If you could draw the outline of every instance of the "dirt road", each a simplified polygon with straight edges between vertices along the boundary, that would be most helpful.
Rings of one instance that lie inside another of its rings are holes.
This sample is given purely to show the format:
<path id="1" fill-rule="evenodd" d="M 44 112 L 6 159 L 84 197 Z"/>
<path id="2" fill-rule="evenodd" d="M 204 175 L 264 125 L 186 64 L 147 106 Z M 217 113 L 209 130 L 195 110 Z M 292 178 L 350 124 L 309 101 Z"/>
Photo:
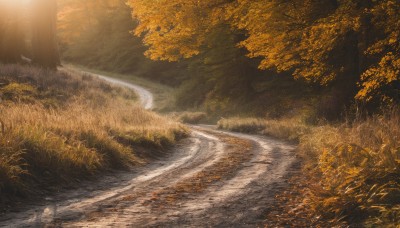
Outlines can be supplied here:
<path id="1" fill-rule="evenodd" d="M 141 103 L 141 104 L 145 109 L 150 110 L 153 108 L 154 102 L 153 94 L 148 90 L 144 88 L 137 85 L 113 78 L 97 74 L 95 74 L 87 72 L 82 72 L 84 73 L 91 74 L 96 76 L 110 83 L 121 86 L 126 87 L 135 91 L 138 95 L 140 99 Z"/>
<path id="2" fill-rule="evenodd" d="M 294 146 L 271 138 L 218 131 L 211 126 L 192 126 L 192 136 L 181 141 L 168 155 L 143 167 L 136 168 L 128 172 L 118 172 L 105 176 L 101 181 L 89 182 L 80 188 L 59 193 L 43 202 L 28 206 L 24 210 L 8 214 L 0 219 L 0 226 L 21 227 L 42 227 L 47 225 L 65 227 L 221 227 L 255 227 L 262 224 L 266 211 L 271 211 L 275 195 L 287 186 L 287 178 L 296 170 L 295 165 Z M 102 76 L 108 81 L 134 89 L 138 93 L 145 108 L 151 109 L 153 105 L 153 98 L 150 92 L 143 88 Z"/>

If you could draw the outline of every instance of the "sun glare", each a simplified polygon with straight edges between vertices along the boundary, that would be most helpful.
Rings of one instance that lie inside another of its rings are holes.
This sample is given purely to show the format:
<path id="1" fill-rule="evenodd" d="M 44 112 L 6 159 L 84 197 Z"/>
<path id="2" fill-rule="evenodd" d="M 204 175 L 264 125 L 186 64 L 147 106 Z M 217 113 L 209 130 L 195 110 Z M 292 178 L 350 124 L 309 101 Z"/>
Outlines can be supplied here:
<path id="1" fill-rule="evenodd" d="M 32 0 L 0 0 L 0 6 L 3 7 L 12 7 L 25 6 L 29 4 Z"/>

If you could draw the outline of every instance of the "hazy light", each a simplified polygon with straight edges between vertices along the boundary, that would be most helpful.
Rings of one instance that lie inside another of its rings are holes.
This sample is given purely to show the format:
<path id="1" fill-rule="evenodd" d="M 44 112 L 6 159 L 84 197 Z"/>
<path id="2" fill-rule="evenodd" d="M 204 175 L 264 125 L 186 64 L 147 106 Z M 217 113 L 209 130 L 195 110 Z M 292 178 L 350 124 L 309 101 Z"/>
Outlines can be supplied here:
<path id="1" fill-rule="evenodd" d="M 12 7 L 13 6 L 23 6 L 27 5 L 33 1 L 34 0 L 0 0 L 0 6 L 6 7 L 8 6 Z"/>

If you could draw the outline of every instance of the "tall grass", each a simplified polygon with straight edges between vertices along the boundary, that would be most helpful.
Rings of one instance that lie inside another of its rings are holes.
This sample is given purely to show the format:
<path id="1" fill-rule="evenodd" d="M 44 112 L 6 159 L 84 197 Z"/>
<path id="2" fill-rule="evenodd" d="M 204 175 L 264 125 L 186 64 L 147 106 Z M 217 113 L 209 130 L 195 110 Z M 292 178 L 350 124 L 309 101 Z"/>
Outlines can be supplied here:
<path id="1" fill-rule="evenodd" d="M 160 149 L 174 143 L 176 139 L 187 133 L 186 129 L 179 124 L 169 119 L 154 114 L 134 105 L 135 95 L 130 91 L 109 85 L 89 76 L 47 71 L 35 68 L 13 65 L 1 65 L 0 72 L 0 95 L 2 101 L 0 105 L 0 193 L 10 194 L 17 192 L 24 192 L 29 188 L 51 184 L 66 183 L 71 180 L 84 177 L 109 168 L 124 168 L 145 162 L 145 155 L 138 156 L 137 149 L 150 145 L 152 150 Z M 10 89 L 10 86 L 19 89 Z"/>
<path id="2" fill-rule="evenodd" d="M 324 216 L 346 221 L 352 224 L 357 223 L 373 226 L 391 226 L 400 225 L 400 114 L 398 109 L 384 115 L 372 117 L 366 120 L 343 125 L 335 128 L 329 127 L 323 127 L 316 129 L 306 137 L 302 138 L 300 146 L 302 151 L 312 154 L 317 158 L 314 173 L 318 175 L 316 187 L 311 189 L 311 202 L 313 202 L 315 212 L 324 211 Z M 325 140 L 320 139 L 325 136 Z"/>
<path id="3" fill-rule="evenodd" d="M 311 127 L 306 124 L 302 120 L 294 118 L 281 120 L 268 119 L 252 118 L 239 118 L 235 118 L 221 119 L 217 124 L 219 129 L 224 129 L 238 132 L 247 133 L 254 133 L 261 134 L 274 137 L 296 142 L 300 141 L 300 137 L 310 132 Z"/>
<path id="4" fill-rule="evenodd" d="M 304 174 L 311 178 L 306 178 L 309 194 L 305 194 L 304 202 L 311 204 L 309 213 L 337 223 L 346 222 L 351 225 L 397 227 L 400 223 L 400 109 L 395 109 L 383 115 L 378 115 L 365 119 L 334 126 L 330 125 L 310 126 L 294 119 L 272 120 L 256 119 L 250 118 L 246 119 L 234 118 L 221 120 L 218 124 L 219 128 L 243 132 L 259 133 L 290 140 L 295 140 L 299 142 L 299 153 L 304 159 Z"/>

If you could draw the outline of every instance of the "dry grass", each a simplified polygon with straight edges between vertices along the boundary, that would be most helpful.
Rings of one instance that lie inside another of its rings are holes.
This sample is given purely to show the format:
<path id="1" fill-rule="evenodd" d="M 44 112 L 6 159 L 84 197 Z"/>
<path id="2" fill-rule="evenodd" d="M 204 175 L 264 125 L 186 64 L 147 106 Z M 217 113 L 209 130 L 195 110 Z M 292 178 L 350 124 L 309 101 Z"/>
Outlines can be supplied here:
<path id="1" fill-rule="evenodd" d="M 303 178 L 303 186 L 309 186 L 302 190 L 303 202 L 309 203 L 308 212 L 311 218 L 318 216 L 335 224 L 346 224 L 365 226 L 376 226 L 395 227 L 400 225 L 400 111 L 396 109 L 386 114 L 336 126 L 327 125 L 317 126 L 308 126 L 300 121 L 294 119 L 272 120 L 256 119 L 252 118 L 244 119 L 237 118 L 223 119 L 218 122 L 219 128 L 242 132 L 263 134 L 289 140 L 299 141 L 299 153 L 304 159 L 304 174 L 309 178 Z"/>
<path id="2" fill-rule="evenodd" d="M 186 134 L 186 129 L 179 124 L 171 120 L 160 116 L 133 105 L 134 94 L 130 91 L 109 85 L 89 76 L 73 75 L 57 72 L 46 71 L 34 68 L 12 65 L 0 65 L 0 96 L 2 100 L 0 104 L 0 121 L 1 125 L 0 152 L 0 193 L 8 194 L 18 192 L 24 192 L 28 187 L 66 182 L 72 179 L 79 178 L 110 168 L 125 168 L 131 165 L 143 163 L 143 158 L 137 156 L 136 148 L 149 147 L 160 149 L 174 143 L 177 138 Z"/>
<path id="3" fill-rule="evenodd" d="M 193 124 L 197 124 L 206 122 L 207 120 L 207 114 L 204 112 L 176 112 L 174 113 L 170 113 L 169 116 L 174 119 L 183 123 Z"/>
<path id="4" fill-rule="evenodd" d="M 154 94 L 154 100 L 157 106 L 152 109 L 158 112 L 162 112 L 162 113 L 171 111 L 173 108 L 172 106 L 175 102 L 175 98 L 173 94 L 174 89 L 168 86 L 153 82 L 144 78 L 129 74 L 122 74 L 116 73 L 90 68 L 85 67 L 80 65 L 72 64 L 63 64 L 68 68 L 66 69 L 71 69 L 77 71 L 83 71 L 103 75 L 114 78 L 122 80 L 136 84 L 148 89 Z"/>
<path id="5" fill-rule="evenodd" d="M 290 119 L 278 120 L 265 119 L 251 118 L 231 118 L 227 119 L 221 119 L 218 123 L 218 128 L 223 129 L 239 132 L 246 133 L 261 134 L 297 142 L 299 141 L 300 137 L 310 132 L 311 127 L 307 125 L 302 121 L 294 118 Z"/>
<path id="6" fill-rule="evenodd" d="M 300 141 L 301 151 L 306 151 L 308 155 L 314 154 L 315 159 L 311 159 L 308 163 L 317 162 L 313 171 L 318 177 L 313 188 L 309 188 L 312 195 L 310 199 L 315 212 L 324 211 L 325 217 L 354 224 L 361 223 L 368 226 L 393 226 L 400 225 L 400 114 L 398 109 L 383 116 L 376 116 L 364 121 L 358 121 L 350 125 L 343 125 L 339 127 L 319 127 Z"/>

